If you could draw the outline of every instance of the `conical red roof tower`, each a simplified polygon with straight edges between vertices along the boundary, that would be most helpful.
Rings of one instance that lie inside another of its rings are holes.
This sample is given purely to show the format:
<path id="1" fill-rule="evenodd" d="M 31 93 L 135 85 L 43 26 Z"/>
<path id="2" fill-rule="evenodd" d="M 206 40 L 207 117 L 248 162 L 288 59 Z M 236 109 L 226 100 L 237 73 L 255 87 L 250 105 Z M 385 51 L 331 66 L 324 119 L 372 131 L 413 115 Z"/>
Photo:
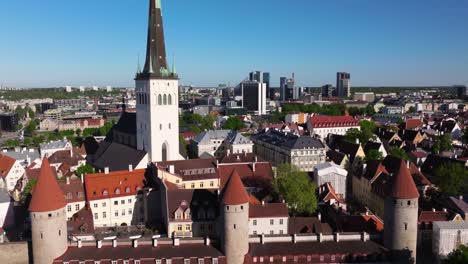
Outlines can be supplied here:
<path id="1" fill-rule="evenodd" d="M 29 212 L 42 212 L 53 211 L 57 210 L 66 206 L 64 195 L 58 184 L 51 167 L 50 166 L 48 159 L 44 158 L 42 164 L 35 188 L 33 189 L 31 203 L 30 201 Z"/>
<path id="2" fill-rule="evenodd" d="M 245 188 L 241 180 L 239 175 L 236 170 L 234 170 L 225 186 L 224 191 L 223 189 L 222 200 L 224 205 L 237 205 L 244 204 L 249 202 L 249 197 Z"/>
<path id="3" fill-rule="evenodd" d="M 398 199 L 415 199 L 419 198 L 419 193 L 414 182 L 413 178 L 410 173 L 407 167 L 405 160 L 401 160 L 399 169 L 398 173 L 394 176 L 392 189 L 391 196 Z"/>

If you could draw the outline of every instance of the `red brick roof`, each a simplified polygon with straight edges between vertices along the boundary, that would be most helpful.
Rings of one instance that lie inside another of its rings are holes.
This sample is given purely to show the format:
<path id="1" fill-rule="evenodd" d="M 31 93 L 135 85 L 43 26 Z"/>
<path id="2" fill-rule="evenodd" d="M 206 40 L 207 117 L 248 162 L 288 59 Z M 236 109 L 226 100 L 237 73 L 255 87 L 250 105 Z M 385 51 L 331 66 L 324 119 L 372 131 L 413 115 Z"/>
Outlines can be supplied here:
<path id="1" fill-rule="evenodd" d="M 312 116 L 310 119 L 311 124 L 313 128 L 335 127 L 348 127 L 359 126 L 359 122 L 354 118 L 351 116 Z"/>
<path id="2" fill-rule="evenodd" d="M 252 218 L 258 218 L 279 217 L 288 217 L 288 211 L 287 204 L 285 203 L 268 203 L 264 204 L 256 205 L 250 204 L 249 207 L 249 217 Z"/>
<path id="3" fill-rule="evenodd" d="M 450 218 L 450 214 L 449 212 L 441 211 L 434 211 L 436 212 L 430 211 L 422 211 L 419 216 L 418 221 L 420 223 L 431 223 L 437 221 L 448 221 Z"/>
<path id="4" fill-rule="evenodd" d="M 111 172 L 107 174 L 103 173 L 95 174 L 89 174 L 85 176 L 85 182 L 86 196 L 88 200 L 95 200 L 126 196 L 135 195 L 144 187 L 145 169 L 139 169 L 131 172 L 129 171 L 119 171 Z"/>
<path id="5" fill-rule="evenodd" d="M 405 129 L 412 129 L 416 128 L 421 127 L 423 126 L 423 122 L 421 120 L 417 119 L 407 119 L 405 125 Z"/>
<path id="6" fill-rule="evenodd" d="M 57 210 L 66 206 L 64 195 L 58 184 L 48 160 L 44 158 L 39 174 L 37 182 L 32 194 L 32 197 L 29 208 L 29 211 L 34 212 L 44 212 Z"/>
<path id="7" fill-rule="evenodd" d="M 399 199 L 414 199 L 419 198 L 419 193 L 417 189 L 414 181 L 406 164 L 405 160 L 400 160 L 400 167 L 397 174 L 393 178 L 393 184 L 391 193 L 391 197 Z"/>
<path id="8" fill-rule="evenodd" d="M 15 159 L 12 158 L 5 155 L 0 154 L 0 177 L 6 177 L 13 166 L 15 162 Z"/>
<path id="9" fill-rule="evenodd" d="M 222 200 L 224 205 L 237 205 L 249 203 L 249 197 L 245 188 L 236 170 L 234 170 L 224 189 L 223 188 Z"/>

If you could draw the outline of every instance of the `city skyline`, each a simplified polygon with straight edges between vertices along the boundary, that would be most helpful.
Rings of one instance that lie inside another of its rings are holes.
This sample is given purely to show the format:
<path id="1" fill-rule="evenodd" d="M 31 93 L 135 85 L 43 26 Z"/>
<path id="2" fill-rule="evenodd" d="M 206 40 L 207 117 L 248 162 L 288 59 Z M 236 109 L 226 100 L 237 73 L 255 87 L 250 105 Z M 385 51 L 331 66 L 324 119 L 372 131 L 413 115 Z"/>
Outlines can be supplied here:
<path id="1" fill-rule="evenodd" d="M 295 1 L 290 5 L 284 5 L 284 1 L 237 1 L 233 3 L 220 3 L 213 1 L 189 2 L 177 0 L 163 2 L 165 14 L 166 41 L 168 45 L 168 63 L 172 66 L 172 55 L 175 54 L 177 68 L 183 85 L 215 86 L 220 83 L 238 84 L 253 70 L 271 71 L 272 86 L 278 86 L 280 76 L 289 76 L 295 71 L 298 85 L 317 86 L 334 82 L 335 72 L 344 71 L 352 73 L 354 86 L 439 85 L 468 84 L 468 56 L 463 47 L 468 37 L 463 26 L 467 24 L 468 18 L 462 14 L 468 9 L 468 3 L 456 1 L 440 3 L 436 1 L 406 3 L 399 1 L 388 3 L 376 3 L 369 1 L 358 1 L 352 3 Z M 26 6 L 22 3 L 10 2 L 0 4 L 0 31 L 6 35 L 8 40 L 0 43 L 0 56 L 3 62 L 0 66 L 0 83 L 7 86 L 31 87 L 75 85 L 96 85 L 133 86 L 133 78 L 137 68 L 138 53 L 143 67 L 145 50 L 141 39 L 145 38 L 147 18 L 141 15 L 147 7 L 147 1 L 114 3 L 110 1 L 69 3 L 53 0 L 43 4 L 31 3 Z M 55 15 L 44 16 L 45 12 Z"/>

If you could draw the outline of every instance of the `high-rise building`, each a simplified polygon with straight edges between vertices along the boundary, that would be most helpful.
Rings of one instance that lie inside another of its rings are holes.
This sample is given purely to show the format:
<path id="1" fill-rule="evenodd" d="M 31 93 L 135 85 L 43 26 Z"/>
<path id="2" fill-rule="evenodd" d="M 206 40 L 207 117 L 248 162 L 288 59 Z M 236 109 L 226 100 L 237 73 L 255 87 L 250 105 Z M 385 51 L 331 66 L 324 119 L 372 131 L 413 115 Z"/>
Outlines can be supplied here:
<path id="1" fill-rule="evenodd" d="M 17 114 L 13 112 L 10 112 L 6 113 L 0 113 L 0 131 L 11 131 L 9 132 L 15 131 L 18 125 L 18 114 Z"/>
<path id="2" fill-rule="evenodd" d="M 147 42 L 146 62 L 142 72 L 138 72 L 135 79 L 136 83 L 137 111 L 136 117 L 137 131 L 137 148 L 148 152 L 150 161 L 157 162 L 155 161 L 177 160 L 181 158 L 179 152 L 179 148 L 178 95 L 179 91 L 178 78 L 174 66 L 169 70 L 166 58 L 162 12 L 160 0 L 150 1 L 148 36 L 147 35 Z"/>
<path id="3" fill-rule="evenodd" d="M 352 96 L 351 95 L 351 87 L 350 74 L 345 72 L 338 72 L 337 75 L 337 85 L 336 83 L 337 96 L 341 98 L 348 97 Z"/>
<path id="4" fill-rule="evenodd" d="M 335 88 L 330 84 L 325 84 L 327 85 L 322 86 L 321 91 L 322 97 L 333 97 L 333 93 L 335 90 Z"/>
<path id="5" fill-rule="evenodd" d="M 467 91 L 467 87 L 462 85 L 457 85 L 453 87 L 455 88 L 457 93 L 457 97 L 460 99 L 464 99 L 467 95 L 468 97 Z"/>
<path id="6" fill-rule="evenodd" d="M 266 100 L 267 92 L 266 83 L 262 83 L 257 81 L 245 81 L 241 83 L 242 97 L 243 95 L 242 107 L 249 111 L 259 115 L 263 115 L 266 114 Z"/>
<path id="7" fill-rule="evenodd" d="M 280 96 L 282 101 L 286 101 L 298 99 L 298 98 L 295 98 L 295 94 L 299 97 L 299 93 L 294 91 L 295 87 L 295 83 L 294 72 L 289 80 L 287 77 L 281 77 L 280 80 Z"/>

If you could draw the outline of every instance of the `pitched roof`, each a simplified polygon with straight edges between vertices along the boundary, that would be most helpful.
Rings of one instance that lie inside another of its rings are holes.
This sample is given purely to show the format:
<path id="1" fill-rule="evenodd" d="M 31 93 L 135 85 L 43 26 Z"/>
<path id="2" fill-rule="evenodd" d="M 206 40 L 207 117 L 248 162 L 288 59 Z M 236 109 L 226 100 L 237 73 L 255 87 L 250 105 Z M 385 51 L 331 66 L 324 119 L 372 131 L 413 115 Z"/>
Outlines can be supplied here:
<path id="1" fill-rule="evenodd" d="M 288 221 L 288 229 L 290 234 L 318 233 L 329 234 L 333 233 L 332 229 L 328 223 L 323 223 L 316 217 L 290 217 Z"/>
<path id="2" fill-rule="evenodd" d="M 414 182 L 414 181 L 404 160 L 401 160 L 399 169 L 397 174 L 393 178 L 393 184 L 391 193 L 391 197 L 399 199 L 414 199 L 419 198 L 419 193 Z"/>
<path id="3" fill-rule="evenodd" d="M 13 166 L 15 164 L 16 160 L 8 156 L 0 154 L 0 177 L 6 177 Z"/>
<path id="4" fill-rule="evenodd" d="M 224 205 L 236 205 L 245 204 L 249 202 L 249 197 L 245 188 L 236 170 L 234 170 L 229 179 L 224 189 L 223 188 L 222 200 Z"/>
<path id="5" fill-rule="evenodd" d="M 180 208 L 184 210 L 190 208 L 191 212 L 191 218 L 194 220 L 198 220 L 199 216 L 199 210 L 204 210 L 204 212 L 209 212 L 211 209 L 214 214 L 212 217 L 216 217 L 219 207 L 216 193 L 212 190 L 202 189 L 169 189 L 167 192 L 167 205 L 168 215 L 169 219 L 174 220 L 175 218 L 175 212 Z"/>
<path id="6" fill-rule="evenodd" d="M 251 204 L 249 206 L 249 218 L 259 218 L 280 217 L 288 217 L 288 208 L 286 203 L 264 203 L 266 204 L 261 204 L 257 205 Z"/>
<path id="7" fill-rule="evenodd" d="M 448 221 L 450 218 L 450 213 L 445 211 L 422 211 L 419 216 L 418 221 L 420 223 L 431 223 L 437 221 Z"/>
<path id="8" fill-rule="evenodd" d="M 58 184 L 48 160 L 45 158 L 42 163 L 42 164 L 37 182 L 32 194 L 32 197 L 29 208 L 29 211 L 34 212 L 40 212 L 53 211 L 62 208 L 66 206 L 64 195 Z"/>
<path id="9" fill-rule="evenodd" d="M 359 123 L 354 117 L 350 116 L 313 116 L 310 118 L 310 122 L 313 128 L 332 127 L 358 127 Z"/>
<path id="10" fill-rule="evenodd" d="M 423 125 L 423 122 L 419 119 L 407 119 L 405 125 L 405 129 L 408 130 L 409 130 L 424 126 Z"/>
<path id="11" fill-rule="evenodd" d="M 147 153 L 144 151 L 135 149 L 131 147 L 121 144 L 113 142 L 112 143 L 106 142 L 102 142 L 98 150 L 92 159 L 93 166 L 99 169 L 103 169 L 108 166 L 110 171 L 115 171 L 126 170 L 130 164 L 135 168 L 141 161 Z"/>
<path id="12" fill-rule="evenodd" d="M 85 187 L 87 200 L 93 200 L 106 199 L 114 197 L 119 197 L 133 195 L 137 194 L 144 186 L 145 182 L 145 169 L 139 169 L 131 171 L 117 171 L 108 173 L 88 174 L 85 177 Z"/>

